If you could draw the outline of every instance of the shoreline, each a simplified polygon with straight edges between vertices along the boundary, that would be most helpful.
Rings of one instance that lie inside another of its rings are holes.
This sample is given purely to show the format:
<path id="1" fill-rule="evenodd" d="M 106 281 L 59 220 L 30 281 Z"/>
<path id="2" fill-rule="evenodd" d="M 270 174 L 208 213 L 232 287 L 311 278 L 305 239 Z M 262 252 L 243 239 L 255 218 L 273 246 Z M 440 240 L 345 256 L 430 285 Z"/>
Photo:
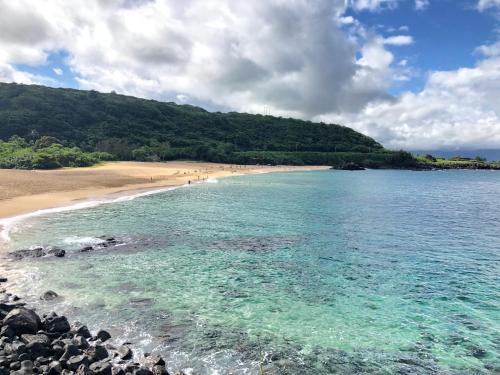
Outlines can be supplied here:
<path id="1" fill-rule="evenodd" d="M 166 163 L 140 162 L 110 162 L 88 168 L 68 168 L 56 170 L 37 170 L 33 171 L 9 170 L 0 170 L 0 231 L 0 241 L 9 241 L 8 234 L 9 226 L 27 218 L 62 211 L 93 207 L 98 205 L 118 202 L 146 195 L 159 193 L 187 185 L 205 182 L 215 179 L 231 176 L 282 172 L 328 170 L 329 166 L 254 166 L 184 161 L 175 161 Z"/>
<path id="2" fill-rule="evenodd" d="M 64 315 L 60 315 L 51 308 L 51 313 L 41 314 L 36 308 L 27 305 L 23 298 L 6 290 L 3 284 L 8 282 L 8 278 L 0 275 L 0 300 L 2 307 L 0 314 L 2 329 L 0 333 L 0 348 L 4 352 L 0 364 L 0 375 L 7 374 L 78 374 L 149 374 L 168 375 L 170 370 L 173 375 L 184 375 L 183 371 L 171 368 L 161 356 L 155 353 L 147 353 L 139 354 L 135 345 L 127 342 L 120 343 L 107 331 L 99 327 L 92 333 L 84 323 L 69 321 Z M 57 293 L 48 290 L 40 298 L 46 301 L 54 301 L 61 297 Z"/>

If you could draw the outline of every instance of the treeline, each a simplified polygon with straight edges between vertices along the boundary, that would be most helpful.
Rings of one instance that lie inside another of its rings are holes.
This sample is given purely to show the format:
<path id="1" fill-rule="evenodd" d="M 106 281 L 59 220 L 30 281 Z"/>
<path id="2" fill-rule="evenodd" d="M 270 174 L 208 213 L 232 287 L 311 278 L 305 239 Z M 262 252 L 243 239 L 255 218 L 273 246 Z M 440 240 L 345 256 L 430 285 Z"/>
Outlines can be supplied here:
<path id="1" fill-rule="evenodd" d="M 83 156 L 79 160 L 94 157 L 96 152 L 122 160 L 159 161 L 177 159 L 190 159 L 220 162 L 255 164 L 324 164 L 333 165 L 337 162 L 354 161 L 375 167 L 388 167 L 411 164 L 411 155 L 405 153 L 402 161 L 402 153 L 387 151 L 373 139 L 344 126 L 312 122 L 286 118 L 238 113 L 210 113 L 198 107 L 135 98 L 127 96 L 69 89 L 58 89 L 39 86 L 0 83 L 0 139 L 7 140 L 14 136 L 22 137 L 35 154 L 40 152 L 32 143 L 43 137 L 54 137 L 60 146 L 55 146 L 49 151 L 52 155 L 56 153 L 55 148 L 78 150 Z M 29 151 L 17 151 L 22 154 Z M 9 164 L 22 165 L 18 162 Z"/>
<path id="2" fill-rule="evenodd" d="M 4 141 L 0 140 L 0 168 L 11 169 L 52 169 L 64 167 L 79 167 L 90 166 L 105 160 L 115 160 L 114 156 L 110 154 L 101 152 L 84 152 L 76 147 L 64 147 L 56 138 L 43 136 L 38 139 L 29 141 L 17 136 L 12 136 L 9 141 Z"/>

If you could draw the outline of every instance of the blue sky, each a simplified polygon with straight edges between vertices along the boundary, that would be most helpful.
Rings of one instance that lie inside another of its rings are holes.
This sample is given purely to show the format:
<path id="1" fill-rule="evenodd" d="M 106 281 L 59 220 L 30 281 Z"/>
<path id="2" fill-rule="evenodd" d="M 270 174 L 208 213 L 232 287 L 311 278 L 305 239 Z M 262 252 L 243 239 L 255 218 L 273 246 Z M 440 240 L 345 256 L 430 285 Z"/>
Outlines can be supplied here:
<path id="1" fill-rule="evenodd" d="M 412 149 L 443 149 L 500 148 L 500 103 L 493 98 L 500 97 L 500 0 L 255 0 L 251 2 L 237 2 L 229 0 L 117 0 L 112 2 L 100 0 L 75 0 L 70 2 L 25 0 L 0 0 L 0 81 L 43 84 L 51 86 L 96 90 L 199 105 L 211 110 L 231 110 L 288 116 L 347 125 L 374 137 L 388 147 Z"/>
<path id="2" fill-rule="evenodd" d="M 388 91 L 396 95 L 402 91 L 409 90 L 416 92 L 421 90 L 425 82 L 426 75 L 429 71 L 454 70 L 464 67 L 473 67 L 479 57 L 475 50 L 478 46 L 494 42 L 498 35 L 498 22 L 496 10 L 478 12 L 476 1 L 444 0 L 434 0 L 423 10 L 415 10 L 415 1 L 405 1 L 399 2 L 397 7 L 391 8 L 383 8 L 375 12 L 367 10 L 357 11 L 350 9 L 346 14 L 354 17 L 364 24 L 385 36 L 406 34 L 411 35 L 414 41 L 411 45 L 390 48 L 399 60 L 406 59 L 415 70 L 415 75 L 412 80 L 401 85 L 396 85 Z"/>

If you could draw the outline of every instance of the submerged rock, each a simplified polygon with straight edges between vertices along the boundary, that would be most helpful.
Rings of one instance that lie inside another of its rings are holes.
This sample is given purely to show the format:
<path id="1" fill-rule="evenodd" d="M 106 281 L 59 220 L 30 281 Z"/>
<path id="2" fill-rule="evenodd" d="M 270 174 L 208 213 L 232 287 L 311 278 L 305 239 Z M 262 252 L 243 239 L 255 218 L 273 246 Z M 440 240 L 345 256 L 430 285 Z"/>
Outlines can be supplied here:
<path id="1" fill-rule="evenodd" d="M 44 292 L 43 295 L 39 298 L 46 301 L 51 301 L 58 298 L 59 296 L 57 293 L 51 290 Z"/>
<path id="2" fill-rule="evenodd" d="M 64 257 L 66 253 L 66 250 L 56 247 L 50 247 L 46 249 L 42 247 L 38 247 L 31 249 L 23 249 L 8 253 L 10 257 L 15 260 L 21 260 L 27 258 L 38 258 L 46 256 Z"/>

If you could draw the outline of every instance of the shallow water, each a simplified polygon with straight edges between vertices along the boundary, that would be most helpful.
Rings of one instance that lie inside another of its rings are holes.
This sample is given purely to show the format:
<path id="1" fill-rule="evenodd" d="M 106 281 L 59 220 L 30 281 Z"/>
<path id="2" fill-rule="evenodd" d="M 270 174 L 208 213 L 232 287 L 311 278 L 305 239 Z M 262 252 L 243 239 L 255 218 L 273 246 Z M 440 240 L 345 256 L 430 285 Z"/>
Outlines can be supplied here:
<path id="1" fill-rule="evenodd" d="M 56 305 L 70 317 L 88 323 L 91 328 L 111 327 L 118 340 L 136 342 L 136 349 L 161 351 L 168 359 L 169 368 L 200 374 L 252 373 L 281 374 L 309 373 L 432 374 L 493 374 L 500 371 L 500 173 L 485 171 L 371 171 L 359 172 L 325 171 L 244 176 L 221 179 L 219 183 L 197 185 L 102 206 L 32 218 L 19 223 L 4 246 L 6 251 L 37 245 L 57 245 L 69 250 L 65 259 L 44 259 L 9 263 L 10 272 L 21 274 L 20 282 L 11 286 L 45 311 L 55 306 L 38 302 L 38 297 L 44 290 L 53 289 L 65 298 Z M 102 235 L 114 236 L 125 244 L 82 254 L 76 250 L 94 242 Z"/>

